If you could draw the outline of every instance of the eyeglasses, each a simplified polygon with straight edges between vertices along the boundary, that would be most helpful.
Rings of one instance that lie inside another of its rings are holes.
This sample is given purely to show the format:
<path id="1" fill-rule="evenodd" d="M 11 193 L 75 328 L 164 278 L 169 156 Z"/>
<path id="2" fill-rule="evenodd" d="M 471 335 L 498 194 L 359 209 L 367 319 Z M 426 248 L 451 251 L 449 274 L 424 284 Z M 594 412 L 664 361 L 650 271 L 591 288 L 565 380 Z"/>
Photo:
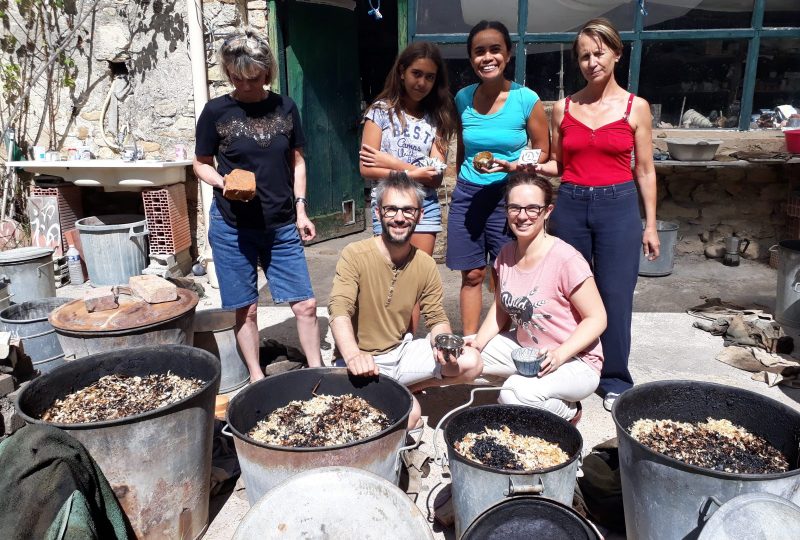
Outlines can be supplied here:
<path id="1" fill-rule="evenodd" d="M 524 207 L 519 205 L 513 204 L 506 204 L 506 211 L 509 217 L 516 217 L 524 210 L 527 216 L 533 218 L 537 218 L 546 208 L 546 206 L 535 204 L 528 205 Z"/>
<path id="2" fill-rule="evenodd" d="M 405 218 L 412 219 L 416 217 L 420 209 L 416 207 L 402 207 L 402 208 L 394 206 L 382 206 L 381 210 L 384 217 L 388 218 L 392 218 L 397 215 L 398 211 L 402 212 L 402 213 Z"/>

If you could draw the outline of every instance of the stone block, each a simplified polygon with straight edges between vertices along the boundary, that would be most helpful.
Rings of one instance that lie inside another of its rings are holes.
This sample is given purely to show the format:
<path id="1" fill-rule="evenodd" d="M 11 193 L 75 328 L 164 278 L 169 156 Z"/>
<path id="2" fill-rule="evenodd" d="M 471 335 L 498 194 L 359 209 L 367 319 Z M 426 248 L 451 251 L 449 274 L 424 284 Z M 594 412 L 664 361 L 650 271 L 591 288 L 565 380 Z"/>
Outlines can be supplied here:
<path id="1" fill-rule="evenodd" d="M 141 145 L 142 149 L 146 152 L 150 153 L 151 152 L 157 152 L 157 151 L 161 150 L 161 145 L 158 143 L 153 142 L 149 141 L 145 141 L 141 143 Z"/>
<path id="2" fill-rule="evenodd" d="M 25 426 L 25 421 L 18 413 L 13 404 L 13 399 L 10 394 L 7 398 L 0 398 L 0 418 L 2 421 L 2 428 L 0 431 L 3 435 L 10 435 Z"/>
<path id="3" fill-rule="evenodd" d="M 740 182 L 746 179 L 746 170 L 743 168 L 725 167 L 721 167 L 716 170 L 716 176 L 717 180 L 724 183 Z"/>
<path id="4" fill-rule="evenodd" d="M 14 382 L 13 377 L 9 374 L 0 374 L 0 397 L 4 397 L 13 392 L 14 390 Z"/>
<path id="5" fill-rule="evenodd" d="M 712 244 L 705 247 L 704 253 L 707 258 L 716 259 L 722 258 L 725 254 L 725 250 L 724 245 L 720 244 Z"/>
<path id="6" fill-rule="evenodd" d="M 266 9 L 267 5 L 266 0 L 252 0 L 247 2 L 247 8 L 250 10 L 262 10 Z"/>
<path id="7" fill-rule="evenodd" d="M 100 117 L 100 111 L 86 111 L 82 113 L 81 113 L 80 117 L 85 120 L 88 121 L 98 121 Z"/>
<path id="8" fill-rule="evenodd" d="M 707 204 L 715 204 L 724 203 L 730 199 L 730 195 L 726 191 L 724 187 L 720 184 L 715 182 L 707 182 L 697 186 L 692 193 L 692 199 L 694 202 L 702 205 Z"/>
<path id="9" fill-rule="evenodd" d="M 763 167 L 756 167 L 758 168 L 749 169 L 746 174 L 746 181 L 754 183 L 760 183 L 775 182 L 778 180 L 776 172 L 773 168 Z"/>
<path id="10" fill-rule="evenodd" d="M 759 199 L 763 201 L 784 201 L 788 199 L 789 193 L 789 188 L 787 184 L 783 183 L 777 183 L 773 184 L 770 184 L 763 186 L 760 192 Z"/>
<path id="11" fill-rule="evenodd" d="M 693 180 L 680 177 L 672 176 L 665 179 L 664 183 L 666 190 L 675 202 L 680 203 L 688 203 L 692 200 L 691 195 L 697 186 L 697 182 Z"/>
<path id="12" fill-rule="evenodd" d="M 150 275 L 142 275 L 129 277 L 129 286 L 133 294 L 141 298 L 149 303 L 162 303 L 177 300 L 178 297 L 177 288 L 174 284 L 158 276 Z"/>
<path id="13" fill-rule="evenodd" d="M 119 306 L 116 295 L 113 291 L 111 286 L 107 286 L 105 287 L 97 287 L 87 292 L 84 296 L 84 300 L 85 306 L 88 312 L 104 311 L 118 308 Z"/>
<path id="14" fill-rule="evenodd" d="M 666 200 L 659 206 L 658 211 L 659 218 L 664 220 L 671 221 L 682 218 L 685 219 L 694 219 L 699 217 L 699 210 L 695 207 L 691 207 L 678 204 L 674 201 Z"/>
<path id="15" fill-rule="evenodd" d="M 248 14 L 248 23 L 253 26 L 257 28 L 262 29 L 266 27 L 267 23 L 266 12 L 262 10 L 260 11 L 250 11 Z"/>
<path id="16" fill-rule="evenodd" d="M 160 116 L 165 117 L 172 117 L 176 115 L 178 111 L 177 105 L 174 101 L 170 100 L 161 100 L 154 105 L 154 109 L 156 113 Z"/>

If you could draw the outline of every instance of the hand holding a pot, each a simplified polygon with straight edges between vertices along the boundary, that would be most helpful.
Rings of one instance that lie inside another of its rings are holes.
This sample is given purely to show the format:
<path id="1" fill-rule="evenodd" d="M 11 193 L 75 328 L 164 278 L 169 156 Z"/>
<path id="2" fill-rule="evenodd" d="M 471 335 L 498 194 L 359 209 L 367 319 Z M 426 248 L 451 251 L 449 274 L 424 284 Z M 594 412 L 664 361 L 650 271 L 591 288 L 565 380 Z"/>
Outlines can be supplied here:
<path id="1" fill-rule="evenodd" d="M 344 359 L 349 372 L 356 376 L 378 376 L 380 372 L 378 367 L 374 360 L 373 356 L 367 353 L 359 351 L 359 353 Z"/>

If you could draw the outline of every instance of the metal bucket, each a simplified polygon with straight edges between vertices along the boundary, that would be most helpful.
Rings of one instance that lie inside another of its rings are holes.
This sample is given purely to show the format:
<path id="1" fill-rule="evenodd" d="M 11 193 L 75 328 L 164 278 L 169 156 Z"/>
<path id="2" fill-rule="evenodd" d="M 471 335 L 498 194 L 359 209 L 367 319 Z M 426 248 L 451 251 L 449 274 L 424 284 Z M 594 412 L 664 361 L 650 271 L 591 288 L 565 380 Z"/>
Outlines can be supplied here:
<path id="1" fill-rule="evenodd" d="M 800 240 L 785 240 L 778 243 L 778 257 L 777 276 L 776 299 L 775 320 L 785 326 L 793 328 L 800 328 Z"/>
<path id="2" fill-rule="evenodd" d="M 75 225 L 79 232 L 90 280 L 93 285 L 110 285 L 127 284 L 131 276 L 140 275 L 147 265 L 148 259 L 146 219 L 140 215 L 111 215 L 87 217 L 76 221 Z"/>
<path id="3" fill-rule="evenodd" d="M 222 369 L 219 393 L 227 393 L 244 386 L 249 380 L 249 372 L 237 343 L 234 330 L 235 324 L 235 312 L 221 309 L 211 309 L 196 311 L 194 319 L 194 346 L 210 352 L 220 359 Z"/>
<path id="4" fill-rule="evenodd" d="M 218 388 L 220 373 L 219 360 L 207 352 L 185 346 L 163 345 L 158 347 L 144 347 L 113 351 L 86 357 L 77 362 L 70 362 L 49 373 L 31 381 L 19 394 L 15 404 L 22 417 L 29 423 L 44 423 L 39 417 L 55 400 L 89 385 L 103 376 L 115 373 L 136 376 L 170 372 L 183 377 L 194 377 L 204 382 L 204 386 L 195 394 L 176 403 L 145 413 L 121 419 L 83 424 L 51 424 L 66 431 L 84 445 L 102 469 L 139 539 L 181 538 L 194 539 L 202 535 L 206 528 L 208 517 L 215 394 Z"/>
<path id="5" fill-rule="evenodd" d="M 55 282 L 52 255 L 54 251 L 53 248 L 25 247 L 0 252 L 0 277 L 9 280 L 8 291 L 14 303 L 18 303 L 56 296 Z"/>
<path id="6" fill-rule="evenodd" d="M 660 243 L 660 256 L 654 260 L 648 260 L 640 249 L 640 258 L 638 275 L 642 276 L 653 277 L 667 276 L 672 273 L 674 267 L 675 255 L 678 237 L 678 230 L 679 226 L 677 223 L 658 220 L 656 222 L 658 236 Z M 642 228 L 644 231 L 645 220 L 642 220 Z"/>
<path id="7" fill-rule="evenodd" d="M 57 335 L 67 361 L 94 354 L 133 347 L 154 346 L 165 344 L 192 346 L 194 337 L 194 319 L 198 296 L 188 289 L 178 288 L 178 300 L 169 303 L 149 304 L 140 300 L 130 303 L 130 295 L 119 295 L 120 308 L 91 314 L 86 311 L 84 301 L 79 299 L 66 304 L 51 314 L 50 321 Z"/>
<path id="8" fill-rule="evenodd" d="M 660 381 L 636 386 L 620 395 L 612 411 L 619 443 L 619 455 L 626 529 L 629 537 L 652 540 L 697 539 L 706 522 L 718 506 L 746 493 L 770 493 L 800 504 L 800 413 L 781 403 L 752 392 L 717 384 L 688 381 Z M 784 473 L 764 474 L 742 474 L 728 473 L 694 466 L 656 452 L 632 438 L 628 429 L 639 419 L 668 419 L 685 422 L 704 421 L 708 418 L 726 419 L 765 439 L 787 457 L 792 469 Z"/>
<path id="9" fill-rule="evenodd" d="M 452 481 L 452 496 L 455 519 L 456 539 L 460 537 L 475 519 L 493 505 L 515 495 L 532 494 L 557 501 L 568 506 L 572 504 L 583 441 L 577 428 L 551 412 L 538 408 L 516 405 L 486 405 L 469 408 L 465 405 L 443 417 L 440 425 L 446 421 L 444 435 Z M 508 426 L 512 432 L 540 437 L 550 442 L 558 444 L 569 457 L 565 463 L 535 472 L 513 471 L 493 468 L 472 461 L 462 456 L 453 447 L 469 432 L 482 432 L 486 427 L 497 428 L 503 425 Z M 472 389 L 472 399 L 479 390 L 495 391 L 500 389 Z"/>
<path id="10" fill-rule="evenodd" d="M 0 323 L 5 331 L 11 332 L 21 338 L 25 354 L 30 357 L 34 368 L 43 373 L 48 372 L 64 363 L 64 353 L 48 317 L 52 311 L 62 305 L 72 300 L 68 298 L 57 298 L 53 297 L 29 301 L 13 305 L 0 311 Z"/>
<path id="11" fill-rule="evenodd" d="M 343 368 L 311 368 L 274 375 L 250 385 L 236 395 L 230 402 L 227 413 L 227 420 L 234 437 L 234 441 L 249 502 L 253 506 L 268 491 L 296 474 L 315 468 L 342 465 L 367 470 L 395 484 L 399 482 L 400 456 L 406 436 L 406 427 L 413 400 L 409 391 L 393 379 L 382 376 L 375 378 L 353 377 Z M 308 400 L 315 393 L 337 396 L 349 393 L 363 398 L 375 407 L 386 413 L 393 422 L 391 426 L 372 437 L 344 445 L 316 448 L 298 448 L 268 445 L 249 438 L 247 434 L 257 423 L 275 410 L 294 400 Z"/>
<path id="12" fill-rule="evenodd" d="M 272 489 L 254 505 L 244 517 L 233 536 L 234 540 L 248 540 L 258 538 L 317 538 L 375 540 L 401 539 L 406 540 L 434 539 L 424 516 L 403 491 L 385 479 L 363 470 L 347 467 L 337 466 L 319 468 L 298 474 Z"/>
<path id="13" fill-rule="evenodd" d="M 602 540 L 602 536 L 590 522 L 567 505 L 549 499 L 533 496 L 517 496 L 494 505 L 480 515 L 465 532 L 460 540 L 514 540 L 538 538 L 545 539 L 593 540 Z"/>

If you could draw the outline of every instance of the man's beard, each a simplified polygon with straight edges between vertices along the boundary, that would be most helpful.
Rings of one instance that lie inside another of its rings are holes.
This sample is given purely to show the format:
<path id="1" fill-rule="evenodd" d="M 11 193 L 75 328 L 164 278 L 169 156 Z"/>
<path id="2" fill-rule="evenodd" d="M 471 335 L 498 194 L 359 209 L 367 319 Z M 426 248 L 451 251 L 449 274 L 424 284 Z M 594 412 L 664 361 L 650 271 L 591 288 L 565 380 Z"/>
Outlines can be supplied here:
<path id="1" fill-rule="evenodd" d="M 389 226 L 386 221 L 382 219 L 381 222 L 382 234 L 382 238 L 388 243 L 396 245 L 401 245 L 407 243 L 410 239 L 416 227 L 416 222 L 411 222 L 406 230 L 404 235 L 401 237 L 392 236 Z"/>

